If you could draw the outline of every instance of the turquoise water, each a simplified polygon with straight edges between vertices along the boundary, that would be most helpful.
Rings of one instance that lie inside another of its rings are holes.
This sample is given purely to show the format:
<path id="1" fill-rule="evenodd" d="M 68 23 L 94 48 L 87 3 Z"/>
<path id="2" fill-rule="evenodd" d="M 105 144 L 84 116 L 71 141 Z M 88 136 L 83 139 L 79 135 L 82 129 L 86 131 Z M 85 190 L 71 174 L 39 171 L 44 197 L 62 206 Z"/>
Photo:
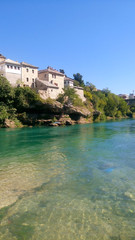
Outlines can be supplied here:
<path id="1" fill-rule="evenodd" d="M 35 128 L 13 129 L 0 129 L 0 240 L 135 240 L 135 120 L 122 120 L 124 121 L 114 122 L 98 123 L 55 128 Z"/>

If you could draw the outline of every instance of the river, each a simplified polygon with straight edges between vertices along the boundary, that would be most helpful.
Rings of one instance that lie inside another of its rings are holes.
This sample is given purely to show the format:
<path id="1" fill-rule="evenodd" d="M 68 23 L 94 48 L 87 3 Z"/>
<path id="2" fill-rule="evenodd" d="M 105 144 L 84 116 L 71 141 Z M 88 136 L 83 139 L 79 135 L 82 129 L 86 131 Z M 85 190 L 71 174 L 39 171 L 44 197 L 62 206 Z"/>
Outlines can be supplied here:
<path id="1" fill-rule="evenodd" d="M 63 127 L 40 127 L 16 129 L 0 129 L 0 240 L 135 240 L 135 120 L 123 120 L 121 121 L 115 121 Z"/>

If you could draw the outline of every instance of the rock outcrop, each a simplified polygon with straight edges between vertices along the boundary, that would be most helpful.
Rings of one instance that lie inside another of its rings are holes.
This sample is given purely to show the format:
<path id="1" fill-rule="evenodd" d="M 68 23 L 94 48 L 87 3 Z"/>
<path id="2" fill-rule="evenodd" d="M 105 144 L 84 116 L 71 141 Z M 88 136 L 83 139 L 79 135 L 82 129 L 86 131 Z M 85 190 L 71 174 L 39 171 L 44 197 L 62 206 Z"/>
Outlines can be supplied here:
<path id="1" fill-rule="evenodd" d="M 6 128 L 16 128 L 16 125 L 14 121 L 9 119 L 5 119 L 4 126 Z"/>

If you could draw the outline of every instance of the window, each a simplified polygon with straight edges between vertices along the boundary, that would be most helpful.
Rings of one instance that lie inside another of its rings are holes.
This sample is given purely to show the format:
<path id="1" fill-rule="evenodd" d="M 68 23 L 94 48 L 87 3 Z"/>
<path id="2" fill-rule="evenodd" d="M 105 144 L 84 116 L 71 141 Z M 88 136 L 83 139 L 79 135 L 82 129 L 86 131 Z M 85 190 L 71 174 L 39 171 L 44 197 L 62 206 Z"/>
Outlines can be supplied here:
<path id="1" fill-rule="evenodd" d="M 34 70 L 32 70 L 32 73 L 34 73 Z"/>
<path id="2" fill-rule="evenodd" d="M 20 70 L 20 67 L 18 67 L 18 70 Z"/>
<path id="3" fill-rule="evenodd" d="M 29 69 L 27 67 L 26 71 L 29 72 Z"/>
<path id="4" fill-rule="evenodd" d="M 29 81 L 29 78 L 26 78 L 27 82 Z"/>
<path id="5" fill-rule="evenodd" d="M 34 78 L 32 78 L 32 82 L 34 83 Z"/>
<path id="6" fill-rule="evenodd" d="M 7 65 L 7 68 L 9 68 L 9 65 Z"/>
<path id="7" fill-rule="evenodd" d="M 51 92 L 53 92 L 53 89 L 51 89 Z"/>
<path id="8" fill-rule="evenodd" d="M 54 74 L 52 74 L 52 78 L 56 78 L 56 75 Z"/>
<path id="9" fill-rule="evenodd" d="M 14 69 L 16 69 L 16 66 L 14 66 Z"/>
<path id="10" fill-rule="evenodd" d="M 11 69 L 13 69 L 13 66 L 11 66 Z"/>
<path id="11" fill-rule="evenodd" d="M 47 76 L 45 73 L 44 77 L 46 78 Z"/>
<path id="12" fill-rule="evenodd" d="M 53 80 L 51 80 L 51 84 L 53 84 Z"/>

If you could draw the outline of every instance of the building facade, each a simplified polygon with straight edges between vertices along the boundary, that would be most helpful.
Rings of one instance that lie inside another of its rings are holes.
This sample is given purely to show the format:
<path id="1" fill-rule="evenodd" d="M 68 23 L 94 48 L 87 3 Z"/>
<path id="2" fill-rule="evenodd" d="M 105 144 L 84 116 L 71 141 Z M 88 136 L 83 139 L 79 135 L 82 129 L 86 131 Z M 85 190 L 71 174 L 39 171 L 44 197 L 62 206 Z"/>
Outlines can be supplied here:
<path id="1" fill-rule="evenodd" d="M 9 59 L 6 59 L 2 62 L 0 62 L 0 67 L 1 75 L 2 75 L 9 81 L 12 86 L 16 86 L 16 85 L 20 80 L 21 82 L 21 67 L 20 63 Z"/>
<path id="2" fill-rule="evenodd" d="M 64 79 L 65 75 L 56 70 L 51 67 L 47 67 L 47 69 L 41 70 L 38 73 L 38 78 L 39 78 L 36 82 L 36 84 L 38 91 L 40 94 L 40 96 L 42 91 L 42 98 L 44 95 L 44 99 L 45 99 L 49 97 L 53 99 L 56 99 L 59 94 L 62 93 L 63 93 L 64 85 Z M 42 81 L 42 86 L 41 84 Z"/>
<path id="3" fill-rule="evenodd" d="M 36 67 L 27 63 L 24 62 L 20 63 L 18 61 L 14 61 L 10 59 L 6 59 L 4 56 L 0 55 L 0 74 L 6 78 L 8 78 L 7 79 L 13 87 L 18 86 L 16 85 L 24 86 L 35 87 L 35 82 L 38 77 L 38 67 Z"/>
<path id="4" fill-rule="evenodd" d="M 32 65 L 24 62 L 21 62 L 21 73 L 22 71 L 21 77 L 21 81 L 23 86 L 28 86 L 32 88 L 35 88 L 35 83 L 38 77 L 38 67 Z"/>

